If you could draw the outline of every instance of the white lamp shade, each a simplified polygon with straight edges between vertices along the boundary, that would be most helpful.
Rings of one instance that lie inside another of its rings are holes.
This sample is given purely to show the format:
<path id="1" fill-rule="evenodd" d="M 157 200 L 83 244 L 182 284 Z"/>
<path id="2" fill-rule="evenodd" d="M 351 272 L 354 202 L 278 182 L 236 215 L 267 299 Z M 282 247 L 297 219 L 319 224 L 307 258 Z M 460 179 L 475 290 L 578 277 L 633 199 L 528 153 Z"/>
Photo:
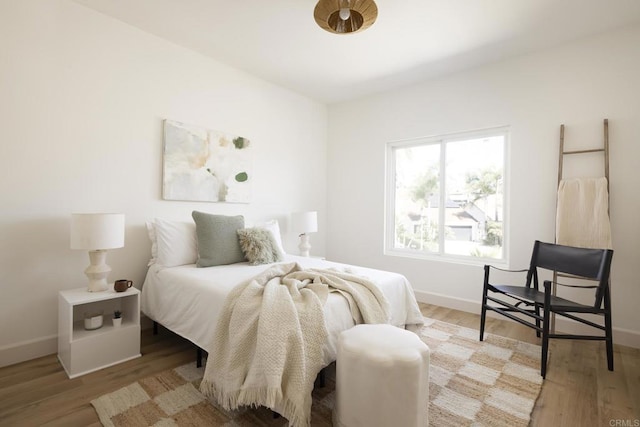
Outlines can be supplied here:
<path id="1" fill-rule="evenodd" d="M 317 224 L 317 212 L 313 211 L 314 212 L 306 212 L 294 213 L 292 216 L 292 227 L 294 232 L 300 234 L 312 233 L 318 231 Z"/>
<path id="2" fill-rule="evenodd" d="M 124 247 L 125 229 L 125 218 L 124 214 L 98 213 L 100 214 L 72 214 L 70 232 L 70 249 L 99 250 L 119 248 Z"/>

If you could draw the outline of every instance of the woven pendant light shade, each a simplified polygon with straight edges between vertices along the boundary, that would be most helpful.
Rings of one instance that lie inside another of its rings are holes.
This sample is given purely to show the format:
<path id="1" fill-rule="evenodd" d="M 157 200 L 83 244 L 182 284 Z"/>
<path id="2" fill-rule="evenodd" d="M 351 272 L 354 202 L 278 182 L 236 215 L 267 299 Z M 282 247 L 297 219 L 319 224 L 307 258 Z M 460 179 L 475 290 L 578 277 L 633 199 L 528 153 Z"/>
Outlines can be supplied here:
<path id="1" fill-rule="evenodd" d="M 374 23 L 378 14 L 377 6 L 373 0 L 319 0 L 314 10 L 314 16 L 315 20 L 320 27 L 329 32 L 336 34 L 346 34 L 358 32 L 366 29 Z M 340 18 L 340 8 L 348 4 L 349 12 L 349 18 L 344 20 Z"/>

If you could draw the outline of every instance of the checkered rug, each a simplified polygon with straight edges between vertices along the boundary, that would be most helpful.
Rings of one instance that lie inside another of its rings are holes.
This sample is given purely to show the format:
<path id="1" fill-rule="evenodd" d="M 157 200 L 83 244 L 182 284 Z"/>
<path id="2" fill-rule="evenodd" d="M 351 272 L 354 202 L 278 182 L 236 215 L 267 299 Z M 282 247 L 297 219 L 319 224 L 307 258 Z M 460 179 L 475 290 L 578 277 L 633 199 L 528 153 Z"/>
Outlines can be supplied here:
<path id="1" fill-rule="evenodd" d="M 478 331 L 426 318 L 420 336 L 431 349 L 429 426 L 527 426 L 542 383 L 539 373 L 540 347 L 486 333 L 484 342 L 478 342 Z M 200 393 L 198 388 L 204 369 L 195 367 L 194 362 L 139 381 L 96 399 L 91 402 L 104 426 L 283 426 L 289 424 L 285 418 L 274 418 L 272 412 L 265 408 L 245 408 L 235 411 L 226 411 Z M 311 426 L 330 426 L 334 397 L 335 384 L 330 371 L 326 386 L 314 389 Z"/>
<path id="2" fill-rule="evenodd" d="M 528 426 L 531 412 L 542 387 L 542 378 L 539 371 L 541 350 L 539 346 L 485 333 L 485 342 L 478 341 L 478 331 L 426 318 L 421 334 L 423 340 L 431 349 L 430 364 L 430 395 L 429 420 L 431 426 L 462 426 L 467 425 L 506 426 Z"/>

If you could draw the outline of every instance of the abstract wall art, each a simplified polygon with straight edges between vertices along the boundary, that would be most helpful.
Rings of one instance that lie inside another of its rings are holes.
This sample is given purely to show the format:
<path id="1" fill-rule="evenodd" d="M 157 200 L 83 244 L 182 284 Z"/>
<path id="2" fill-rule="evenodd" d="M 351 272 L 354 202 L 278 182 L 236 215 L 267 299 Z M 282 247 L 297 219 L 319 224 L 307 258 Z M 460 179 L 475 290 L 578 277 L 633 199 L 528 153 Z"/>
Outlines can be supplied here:
<path id="1" fill-rule="evenodd" d="M 169 200 L 249 203 L 251 198 L 252 165 L 250 141 L 246 138 L 219 131 L 211 130 L 170 120 L 164 120 L 163 186 L 163 199 Z"/>

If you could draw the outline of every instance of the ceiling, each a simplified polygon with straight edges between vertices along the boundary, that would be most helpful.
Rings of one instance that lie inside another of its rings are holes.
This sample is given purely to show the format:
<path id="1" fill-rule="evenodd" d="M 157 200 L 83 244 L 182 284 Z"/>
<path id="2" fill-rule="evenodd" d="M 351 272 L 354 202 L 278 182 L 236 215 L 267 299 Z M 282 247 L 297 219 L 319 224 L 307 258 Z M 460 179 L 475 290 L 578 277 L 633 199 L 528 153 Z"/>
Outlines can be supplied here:
<path id="1" fill-rule="evenodd" d="M 570 40 L 640 22 L 640 0 L 376 0 L 380 15 L 372 27 L 361 33 L 342 35 L 331 34 L 320 29 L 314 21 L 313 12 L 317 0 L 73 0 L 79 3 L 162 38 L 196 51 L 268 81 L 328 104 L 334 103 L 401 86 L 444 74 L 563 43 Z"/>

